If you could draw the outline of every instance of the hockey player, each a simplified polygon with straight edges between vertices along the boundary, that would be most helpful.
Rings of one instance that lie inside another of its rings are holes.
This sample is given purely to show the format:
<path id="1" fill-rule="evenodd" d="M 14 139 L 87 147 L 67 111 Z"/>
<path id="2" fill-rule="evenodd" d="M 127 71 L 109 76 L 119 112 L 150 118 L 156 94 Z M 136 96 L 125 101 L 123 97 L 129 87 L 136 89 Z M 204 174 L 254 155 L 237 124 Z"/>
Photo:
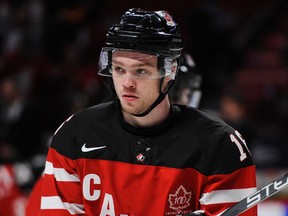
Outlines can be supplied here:
<path id="1" fill-rule="evenodd" d="M 200 209 L 203 215 L 219 215 L 232 205 L 256 190 L 255 168 L 244 140 L 237 131 L 212 114 L 202 110 L 182 105 L 171 105 L 167 94 L 174 84 L 179 65 L 179 61 L 183 47 L 183 42 L 176 23 L 167 11 L 145 11 L 141 9 L 130 9 L 108 30 L 106 45 L 101 51 L 99 75 L 106 76 L 115 95 L 115 100 L 85 109 L 68 118 L 55 132 L 47 157 L 41 196 L 40 215 L 61 215 L 140 216 L 183 215 Z M 242 215 L 257 216 L 257 208 L 252 208 Z"/>
<path id="2" fill-rule="evenodd" d="M 173 104 L 178 104 L 185 105 L 198 108 L 202 94 L 200 87 L 201 87 L 202 77 L 199 72 L 197 72 L 195 63 L 191 55 L 187 53 L 183 53 L 181 57 L 180 62 L 179 71 L 178 69 L 177 79 L 175 84 L 171 90 L 170 89 L 169 96 L 170 102 Z"/>

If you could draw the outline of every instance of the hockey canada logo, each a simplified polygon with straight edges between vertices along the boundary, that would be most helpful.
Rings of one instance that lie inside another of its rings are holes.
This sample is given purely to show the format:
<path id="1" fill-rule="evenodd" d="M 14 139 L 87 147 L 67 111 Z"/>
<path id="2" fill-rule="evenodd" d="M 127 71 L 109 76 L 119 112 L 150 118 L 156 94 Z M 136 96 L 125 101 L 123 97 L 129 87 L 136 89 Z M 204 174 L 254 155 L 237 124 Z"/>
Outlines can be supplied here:
<path id="1" fill-rule="evenodd" d="M 165 11 L 157 11 L 156 13 L 160 16 L 164 18 L 166 20 L 166 24 L 169 26 L 175 27 L 176 24 L 175 23 L 170 15 Z"/>
<path id="2" fill-rule="evenodd" d="M 192 193 L 187 191 L 183 185 L 181 185 L 176 191 L 174 194 L 169 194 L 169 205 L 170 209 L 176 210 L 178 212 L 186 208 L 190 205 L 191 195 Z"/>
<path id="3" fill-rule="evenodd" d="M 145 156 L 141 153 L 137 155 L 136 158 L 139 162 L 144 162 L 145 158 Z"/>

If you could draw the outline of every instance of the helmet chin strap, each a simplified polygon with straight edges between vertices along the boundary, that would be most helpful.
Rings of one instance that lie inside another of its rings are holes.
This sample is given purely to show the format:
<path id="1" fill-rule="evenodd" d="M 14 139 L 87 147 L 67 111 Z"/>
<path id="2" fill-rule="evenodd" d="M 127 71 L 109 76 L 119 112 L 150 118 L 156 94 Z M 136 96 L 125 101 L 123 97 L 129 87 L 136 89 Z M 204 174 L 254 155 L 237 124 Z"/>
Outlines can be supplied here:
<path id="1" fill-rule="evenodd" d="M 165 93 L 161 92 L 158 97 L 147 110 L 141 113 L 137 114 L 132 114 L 132 115 L 137 117 L 141 117 L 145 116 L 151 112 L 152 110 L 153 109 L 159 104 L 163 101 L 167 93 Z"/>
<path id="2" fill-rule="evenodd" d="M 161 91 L 164 79 L 165 78 L 161 78 L 160 83 L 160 90 L 159 88 L 160 93 L 156 100 L 154 101 L 148 109 L 141 113 L 135 114 L 131 114 L 134 116 L 139 117 L 143 117 L 150 113 L 155 107 L 163 101 L 165 97 L 173 86 L 175 82 L 175 80 L 170 80 L 170 86 L 168 82 L 168 87 L 166 91 L 167 92 L 163 92 Z"/>

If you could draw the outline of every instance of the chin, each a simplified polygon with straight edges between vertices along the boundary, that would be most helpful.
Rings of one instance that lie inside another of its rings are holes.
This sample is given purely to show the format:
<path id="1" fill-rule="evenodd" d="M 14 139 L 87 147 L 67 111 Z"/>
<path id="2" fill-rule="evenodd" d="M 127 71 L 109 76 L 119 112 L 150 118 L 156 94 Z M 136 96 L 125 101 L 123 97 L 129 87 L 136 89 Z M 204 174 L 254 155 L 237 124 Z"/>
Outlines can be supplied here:
<path id="1" fill-rule="evenodd" d="M 129 114 L 135 113 L 137 111 L 135 109 L 126 105 L 123 106 L 122 104 L 122 111 Z"/>
<path id="2" fill-rule="evenodd" d="M 123 112 L 124 112 L 131 115 L 136 114 L 138 114 L 142 112 L 138 110 L 130 107 L 122 107 Z"/>

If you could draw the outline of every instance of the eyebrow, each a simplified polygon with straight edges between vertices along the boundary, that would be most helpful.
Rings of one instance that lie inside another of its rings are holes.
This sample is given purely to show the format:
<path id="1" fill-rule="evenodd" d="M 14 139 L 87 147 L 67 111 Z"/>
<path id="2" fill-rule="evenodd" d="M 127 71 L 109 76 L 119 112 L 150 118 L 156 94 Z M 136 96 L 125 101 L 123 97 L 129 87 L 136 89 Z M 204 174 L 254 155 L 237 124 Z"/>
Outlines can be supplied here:
<path id="1" fill-rule="evenodd" d="M 153 62 L 149 61 L 146 60 L 146 61 L 142 63 L 141 61 L 141 63 L 137 63 L 132 65 L 134 67 L 138 67 L 147 66 L 154 67 L 155 65 L 151 63 Z M 120 61 L 114 60 L 113 58 L 112 63 L 113 63 L 123 66 L 124 64 Z"/>

